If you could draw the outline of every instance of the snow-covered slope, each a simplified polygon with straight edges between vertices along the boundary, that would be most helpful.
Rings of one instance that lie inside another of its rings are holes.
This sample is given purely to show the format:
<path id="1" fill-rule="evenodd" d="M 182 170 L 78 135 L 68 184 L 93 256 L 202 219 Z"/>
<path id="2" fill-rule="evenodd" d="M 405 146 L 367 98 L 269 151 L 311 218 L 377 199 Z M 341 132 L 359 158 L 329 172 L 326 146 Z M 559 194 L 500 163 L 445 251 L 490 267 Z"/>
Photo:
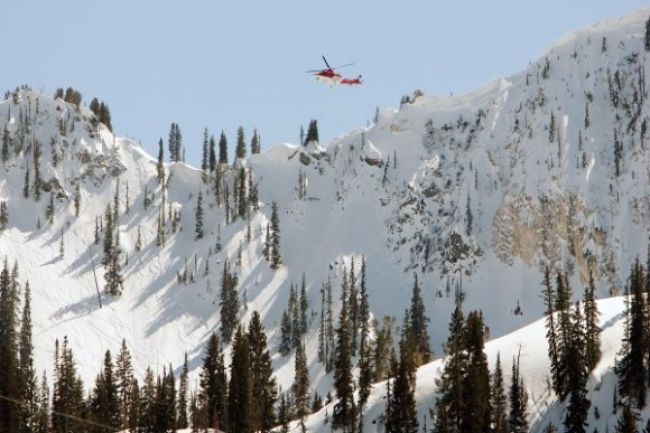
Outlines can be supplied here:
<path id="1" fill-rule="evenodd" d="M 512 371 L 511 367 L 516 358 L 520 358 L 521 375 L 524 379 L 528 396 L 528 414 L 532 433 L 541 432 L 551 423 L 561 431 L 567 402 L 561 404 L 549 387 L 551 381 L 547 348 L 544 319 L 541 319 L 516 331 L 487 343 L 485 349 L 491 371 L 494 369 L 498 353 L 500 355 L 505 384 L 510 385 Z M 598 307 L 601 313 L 599 325 L 602 329 L 601 340 L 602 356 L 601 360 L 589 377 L 587 388 L 591 402 L 588 419 L 588 431 L 614 431 L 621 409 L 613 407 L 613 398 L 618 382 L 613 370 L 616 357 L 620 352 L 624 326 L 624 298 L 618 297 L 598 301 Z M 440 378 L 443 368 L 442 360 L 437 360 L 418 368 L 416 376 L 416 390 L 415 394 L 418 405 L 418 420 L 421 431 L 426 426 L 428 432 L 433 426 L 429 409 L 434 409 L 437 396 L 436 381 Z M 382 382 L 373 385 L 364 416 L 364 431 L 372 433 L 384 433 L 383 416 L 385 407 L 386 383 Z M 314 414 L 305 422 L 309 432 L 320 433 L 330 432 L 330 427 L 326 421 L 331 418 L 334 402 Z M 644 425 L 650 411 L 647 409 L 639 414 L 639 425 Z M 300 431 L 297 423 L 292 431 Z"/>
<path id="2" fill-rule="evenodd" d="M 168 220 L 166 245 L 156 247 L 156 228 L 162 199 L 153 159 L 129 139 L 117 138 L 103 126 L 94 124 L 90 111 L 23 88 L 0 103 L 0 132 L 6 127 L 11 139 L 10 158 L 0 166 L 0 198 L 9 204 L 9 228 L 0 235 L 0 252 L 19 263 L 21 280 L 29 280 L 33 288 L 34 328 L 37 365 L 41 370 L 51 363 L 54 339 L 67 335 L 78 359 L 82 376 L 90 384 L 106 348 L 116 352 L 123 337 L 132 349 L 137 374 L 147 366 L 180 365 L 185 350 L 196 373 L 207 337 L 219 328 L 218 299 L 222 264 L 229 259 L 238 275 L 242 322 L 247 322 L 253 309 L 260 311 L 273 348 L 277 348 L 281 315 L 287 304 L 290 283 L 298 283 L 304 272 L 308 287 L 310 323 L 306 342 L 313 388 L 326 394 L 332 382 L 316 359 L 321 284 L 331 278 L 337 300 L 343 267 L 367 257 L 370 306 L 374 318 L 401 316 L 408 303 L 414 272 L 418 273 L 427 310 L 434 351 L 440 356 L 455 287 L 463 286 L 467 309 L 481 308 L 493 337 L 500 337 L 541 317 L 540 270 L 545 264 L 568 272 L 574 291 L 580 292 L 590 265 L 596 274 L 600 298 L 622 292 L 623 275 L 635 257 L 645 254 L 650 210 L 648 191 L 650 153 L 646 122 L 650 114 L 645 83 L 650 56 L 643 46 L 644 26 L 650 10 L 643 10 L 566 35 L 525 70 L 464 95 L 445 98 L 416 94 L 398 110 L 382 110 L 373 125 L 347 134 L 326 145 L 279 145 L 239 163 L 253 170 L 260 193 L 261 209 L 250 216 L 251 240 L 246 242 L 247 220 L 225 225 L 224 208 L 216 205 L 212 182 L 204 185 L 200 171 L 182 163 L 166 164 L 168 176 L 165 209 L 181 211 L 181 230 L 174 233 Z M 101 244 L 94 244 L 95 224 L 120 184 L 120 241 L 125 251 L 124 292 L 118 300 L 102 294 L 103 308 L 99 309 L 92 264 L 93 256 L 100 288 L 104 286 Z M 273 272 L 261 254 L 272 201 L 279 203 L 283 267 Z M 41 143 L 41 173 L 46 189 L 38 202 L 22 195 L 26 168 L 33 182 L 33 145 Z M 274 365 L 280 385 L 287 390 L 293 378 L 293 360 L 275 353 Z M 206 237 L 194 241 L 194 210 L 199 190 L 204 196 Z M 55 212 L 52 225 L 44 218 L 50 190 L 54 191 Z M 73 197 L 78 184 L 82 199 L 79 217 L 75 216 Z M 194 275 L 187 284 L 177 282 L 177 274 L 185 269 Z M 139 229 L 143 237 L 142 251 L 134 250 Z M 299 179 L 305 177 L 306 194 L 300 194 Z M 64 236 L 65 255 L 59 255 L 60 236 Z M 423 403 L 434 398 L 422 387 Z M 231 185 L 235 169 L 226 176 Z"/>

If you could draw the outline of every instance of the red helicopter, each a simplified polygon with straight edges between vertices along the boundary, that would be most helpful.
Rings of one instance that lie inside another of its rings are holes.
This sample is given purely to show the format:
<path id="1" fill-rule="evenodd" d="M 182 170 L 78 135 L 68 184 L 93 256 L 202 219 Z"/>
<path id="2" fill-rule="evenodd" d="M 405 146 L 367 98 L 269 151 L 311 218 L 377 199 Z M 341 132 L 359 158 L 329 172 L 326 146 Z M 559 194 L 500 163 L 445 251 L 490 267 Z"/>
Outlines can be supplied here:
<path id="1" fill-rule="evenodd" d="M 362 77 L 360 74 L 355 78 L 345 78 L 334 70 L 353 65 L 355 63 L 351 63 L 335 67 L 331 67 L 323 55 L 322 58 L 327 68 L 320 70 L 310 70 L 306 72 L 314 75 L 317 81 L 323 82 L 328 84 L 332 87 L 338 84 L 349 85 L 349 86 L 362 84 Z"/>

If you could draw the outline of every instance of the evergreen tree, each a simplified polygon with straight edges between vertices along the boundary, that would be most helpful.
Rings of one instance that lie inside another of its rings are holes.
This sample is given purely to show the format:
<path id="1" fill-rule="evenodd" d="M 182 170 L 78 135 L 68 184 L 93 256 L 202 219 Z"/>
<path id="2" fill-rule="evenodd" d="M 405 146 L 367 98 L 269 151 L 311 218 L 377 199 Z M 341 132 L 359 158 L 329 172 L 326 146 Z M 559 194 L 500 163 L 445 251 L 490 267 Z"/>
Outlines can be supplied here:
<path id="1" fill-rule="evenodd" d="M 282 255 L 280 249 L 280 230 L 278 212 L 277 202 L 273 201 L 272 205 L 271 228 L 271 249 L 270 254 L 271 268 L 275 270 L 279 268 L 283 264 Z"/>
<path id="2" fill-rule="evenodd" d="M 650 51 L 650 17 L 646 22 L 645 27 L 644 45 L 646 51 Z"/>
<path id="3" fill-rule="evenodd" d="M 523 377 L 520 376 L 519 355 L 513 362 L 510 391 L 509 395 L 510 407 L 510 414 L 508 419 L 509 431 L 512 433 L 528 433 L 527 408 L 527 402 L 528 398 L 524 383 Z"/>
<path id="4" fill-rule="evenodd" d="M 307 315 L 309 306 L 306 292 L 306 277 L 303 272 L 302 276 L 300 292 L 299 305 L 300 314 L 299 323 L 300 335 L 302 336 L 306 335 L 308 328 Z"/>
<path id="5" fill-rule="evenodd" d="M 567 433 L 585 433 L 585 428 L 587 424 L 588 411 L 591 404 L 587 396 L 587 392 L 586 385 L 589 372 L 586 365 L 585 354 L 585 339 L 582 315 L 580 308 L 580 303 L 576 302 L 573 312 L 571 343 L 566 353 L 567 359 L 567 365 L 572 366 L 568 373 L 567 390 L 569 394 L 569 402 L 564 422 Z"/>
<path id="6" fill-rule="evenodd" d="M 74 201 L 75 217 L 79 217 L 81 202 L 80 182 L 77 182 L 75 186 L 74 197 L 73 199 Z"/>
<path id="7" fill-rule="evenodd" d="M 403 339 L 400 343 L 400 359 L 395 379 L 393 381 L 392 392 L 387 402 L 387 410 L 386 433 L 418 433 L 418 426 L 416 404 L 414 396 L 416 383 L 415 372 L 416 368 L 415 363 L 416 354 L 409 342 L 408 339 Z"/>
<path id="8" fill-rule="evenodd" d="M 204 237 L 203 214 L 203 207 L 202 202 L 203 200 L 202 195 L 202 191 L 199 191 L 197 199 L 197 203 L 195 211 L 195 240 L 199 240 Z"/>
<path id="9" fill-rule="evenodd" d="M 40 169 L 40 165 L 41 147 L 40 142 L 34 140 L 33 153 L 34 179 L 33 186 L 33 195 L 35 200 L 39 202 L 41 195 L 41 189 L 42 183 Z"/>
<path id="10" fill-rule="evenodd" d="M 236 159 L 241 159 L 245 158 L 246 154 L 246 147 L 245 140 L 244 131 L 243 127 L 239 126 L 237 133 Z"/>
<path id="11" fill-rule="evenodd" d="M 618 420 L 615 431 L 618 433 L 638 433 L 637 422 L 637 416 L 634 412 L 630 403 L 625 405 L 622 413 Z"/>
<path id="12" fill-rule="evenodd" d="M 30 174 L 29 164 L 26 164 L 24 180 L 23 191 L 22 190 L 24 199 L 29 197 L 30 186 L 29 182 Z"/>
<path id="13" fill-rule="evenodd" d="M 545 312 L 546 318 L 546 337 L 548 344 L 548 352 L 553 383 L 553 387 L 557 395 L 560 395 L 563 384 L 560 377 L 559 354 L 557 330 L 555 320 L 555 303 L 556 305 L 555 294 L 550 279 L 550 270 L 547 265 L 544 270 L 543 291 L 543 297 L 546 308 Z"/>
<path id="14" fill-rule="evenodd" d="M 230 373 L 230 380 L 228 390 L 228 433 L 252 433 L 251 426 L 251 413 L 252 381 L 250 351 L 248 341 L 243 331 L 241 326 L 239 326 L 234 336 L 232 347 L 232 361 Z"/>
<path id="15" fill-rule="evenodd" d="M 20 324 L 19 341 L 19 382 L 20 400 L 24 403 L 21 408 L 19 433 L 28 433 L 36 430 L 38 425 L 40 398 L 38 384 L 34 366 L 33 355 L 32 332 L 31 307 L 31 294 L 29 282 L 26 282 L 24 292 L 24 304 L 22 312 L 22 319 Z"/>
<path id="16" fill-rule="evenodd" d="M 504 384 L 503 373 L 500 358 L 500 352 L 497 356 L 495 368 L 492 377 L 490 400 L 491 412 L 491 431 L 494 433 L 508 433 L 507 412 L 507 403 Z"/>
<path id="17" fill-rule="evenodd" d="M 110 351 L 105 352 L 103 367 L 96 379 L 95 384 L 90 401 L 90 412 L 95 423 L 110 427 L 116 430 L 120 427 L 120 406 L 118 396 L 117 384 L 115 380 L 113 366 Z M 102 428 L 96 431 L 102 431 Z"/>
<path id="18" fill-rule="evenodd" d="M 644 294 L 645 278 L 643 267 L 637 259 L 632 268 L 629 280 L 629 288 L 630 296 L 627 302 L 629 303 L 626 314 L 625 324 L 626 334 L 624 338 L 619 360 L 616 366 L 616 372 L 619 379 L 619 391 L 622 396 L 628 397 L 631 402 L 635 403 L 638 408 L 643 408 L 645 405 L 648 371 L 645 361 L 646 353 L 645 344 L 648 340 L 647 319 L 647 308 Z"/>
<path id="19" fill-rule="evenodd" d="M 238 194 L 238 213 L 241 218 L 246 218 L 248 215 L 248 206 L 247 183 L 247 178 L 246 169 L 242 166 L 239 171 L 238 179 L 239 183 Z"/>
<path id="20" fill-rule="evenodd" d="M 271 358 L 267 344 L 267 338 L 258 312 L 254 311 L 251 318 L 248 335 L 250 351 L 252 382 L 252 395 L 254 396 L 251 402 L 251 427 L 253 431 L 259 431 L 262 433 L 269 433 L 275 424 L 276 417 L 275 410 L 275 405 L 277 398 L 277 388 L 275 379 L 273 373 Z"/>
<path id="21" fill-rule="evenodd" d="M 334 385 L 338 401 L 334 407 L 332 423 L 335 428 L 341 427 L 348 429 L 352 427 L 356 424 L 355 415 L 355 408 L 353 396 L 353 382 L 351 356 L 352 357 L 351 336 L 347 288 L 347 274 L 344 269 L 344 277 L 341 296 L 342 304 L 339 319 L 339 325 L 336 331 L 337 339 L 334 367 Z"/>
<path id="22" fill-rule="evenodd" d="M 6 123 L 3 130 L 2 139 L 2 148 L 1 152 L 2 158 L 2 162 L 5 163 L 8 161 L 9 157 L 9 148 L 11 139 L 7 125 Z"/>
<path id="23" fill-rule="evenodd" d="M 188 401 L 188 379 L 189 371 L 187 353 L 185 353 L 183 367 L 181 372 L 180 379 L 177 402 L 178 406 L 177 411 L 177 416 L 178 414 L 176 429 L 185 429 L 189 426 L 187 413 Z"/>
<path id="24" fill-rule="evenodd" d="M 251 141 L 251 154 L 259 154 L 261 149 L 261 146 L 259 134 L 258 135 L 257 129 L 254 129 L 253 134 Z"/>
<path id="25" fill-rule="evenodd" d="M 219 163 L 222 164 L 228 164 L 228 160 L 227 139 L 223 131 L 222 131 L 220 136 L 219 145 Z"/>
<path id="26" fill-rule="evenodd" d="M 317 120 L 316 119 L 312 119 L 309 123 L 306 136 L 304 142 L 305 145 L 313 141 L 315 142 L 319 142 L 319 137 Z"/>
<path id="27" fill-rule="evenodd" d="M 600 341 L 600 334 L 601 330 L 598 325 L 598 321 L 599 313 L 597 304 L 595 300 L 595 283 L 592 271 L 590 267 L 589 276 L 589 280 L 585 289 L 583 303 L 584 301 L 585 329 L 585 362 L 587 371 L 592 371 L 596 366 L 600 360 L 601 356 Z"/>
<path id="28" fill-rule="evenodd" d="M 221 313 L 221 331 L 223 340 L 229 342 L 232 336 L 232 334 L 237 324 L 237 317 L 239 310 L 239 297 L 236 288 L 238 281 L 236 275 L 230 272 L 230 264 L 226 259 L 222 274 L 220 307 Z"/>
<path id="29" fill-rule="evenodd" d="M 115 374 L 120 417 L 120 425 L 123 430 L 129 427 L 129 414 L 132 405 L 131 401 L 132 397 L 132 386 L 134 378 L 131 356 L 130 352 L 126 344 L 126 340 L 123 338 L 120 350 L 116 359 L 116 363 Z"/>
<path id="30" fill-rule="evenodd" d="M 50 429 L 49 415 L 50 411 L 50 393 L 45 370 L 42 375 L 41 384 L 38 393 L 38 398 L 39 402 L 36 420 L 36 425 L 31 429 L 37 433 L 48 433 Z"/>
<path id="31" fill-rule="evenodd" d="M 164 156 L 163 141 L 160 137 L 158 145 L 158 157 L 156 166 L 157 178 L 159 184 L 163 186 L 165 179 L 165 173 L 163 159 L 164 161 Z"/>
<path id="32" fill-rule="evenodd" d="M 490 375 L 487 362 L 487 358 L 484 352 L 485 328 L 481 313 L 474 311 L 467 315 L 466 325 L 467 365 L 467 370 L 462 387 L 464 392 L 465 411 L 463 411 L 462 430 L 468 433 L 480 433 L 490 431 L 490 418 L 491 414 L 490 401 Z"/>
<path id="33" fill-rule="evenodd" d="M 209 141 L 209 149 L 208 164 L 209 172 L 212 173 L 216 170 L 217 166 L 217 163 L 215 147 L 216 145 L 215 140 L 213 135 L 211 135 Z"/>
<path id="34" fill-rule="evenodd" d="M 290 353 L 292 345 L 292 330 L 291 319 L 289 313 L 285 310 L 282 316 L 280 330 L 281 334 L 279 346 L 279 352 L 284 356 L 286 356 Z"/>
<path id="35" fill-rule="evenodd" d="M 365 256 L 362 258 L 359 297 L 359 312 L 358 325 L 360 329 L 360 333 L 359 352 L 363 358 L 366 346 L 369 344 L 370 324 L 370 314 L 368 294 L 366 274 L 367 263 Z"/>
<path id="36" fill-rule="evenodd" d="M 456 303 L 449 326 L 449 336 L 444 347 L 445 355 L 445 362 L 439 388 L 440 396 L 437 402 L 437 414 L 434 433 L 459 433 L 463 431 L 462 423 L 465 404 L 464 399 L 465 393 L 463 387 L 467 369 L 467 354 L 465 350 L 464 331 L 464 315 L 462 311 L 462 296 L 457 296 Z"/>
<path id="37" fill-rule="evenodd" d="M 10 274 L 6 256 L 3 267 L 0 273 L 0 395 L 5 396 L 9 399 L 20 400 L 20 385 L 19 378 L 16 373 L 19 369 L 19 358 L 17 326 L 18 297 L 16 287 Z M 20 416 L 20 409 L 10 400 L 0 399 L 0 432 L 14 432 L 18 431 Z"/>
<path id="38" fill-rule="evenodd" d="M 567 395 L 567 391 L 566 387 L 568 371 L 571 367 L 567 363 L 567 358 L 566 354 L 571 342 L 571 334 L 572 330 L 570 306 L 571 292 L 566 274 L 557 273 L 556 286 L 555 309 L 557 316 L 557 328 L 556 332 L 557 338 L 558 365 L 557 370 L 557 380 L 558 386 L 557 393 L 560 399 L 564 401 Z"/>
<path id="39" fill-rule="evenodd" d="M 307 367 L 307 363 L 304 344 L 300 343 L 296 349 L 295 356 L 294 370 L 295 372 L 294 381 L 291 389 L 292 391 L 294 406 L 294 410 L 293 412 L 295 416 L 302 419 L 308 412 L 309 398 L 310 400 L 309 389 L 309 372 Z"/>
<path id="40" fill-rule="evenodd" d="M 56 433 L 65 433 L 79 431 L 85 431 L 85 427 L 78 420 L 83 416 L 84 408 L 83 384 L 77 373 L 76 365 L 72 351 L 68 346 L 67 336 L 63 343 L 59 360 L 58 365 L 55 369 L 55 378 L 52 405 L 52 431 Z M 62 416 L 61 414 L 69 415 L 69 417 Z"/>
<path id="41" fill-rule="evenodd" d="M 409 311 L 408 324 L 409 335 L 412 336 L 416 352 L 416 363 L 419 365 L 429 362 L 431 355 L 430 342 L 427 328 L 430 319 L 427 317 L 423 300 L 421 296 L 421 291 L 418 282 L 418 276 L 414 272 L 414 283 L 412 291 L 411 303 Z"/>
<path id="42" fill-rule="evenodd" d="M 211 428 L 225 430 L 227 426 L 226 410 L 227 406 L 226 395 L 227 397 L 227 382 L 225 370 L 225 365 L 221 346 L 217 336 L 214 332 L 208 341 L 208 344 L 200 375 L 198 400 L 202 413 L 200 427 L 205 428 Z"/>
<path id="43" fill-rule="evenodd" d="M 7 205 L 6 201 L 2 200 L 1 202 L 0 200 L 0 232 L 1 232 L 7 229 L 9 216 L 8 214 Z"/>
<path id="44" fill-rule="evenodd" d="M 202 158 L 201 162 L 202 176 L 205 183 L 208 179 L 209 167 L 209 153 L 208 146 L 209 142 L 207 126 L 204 130 L 203 138 L 202 151 Z"/>

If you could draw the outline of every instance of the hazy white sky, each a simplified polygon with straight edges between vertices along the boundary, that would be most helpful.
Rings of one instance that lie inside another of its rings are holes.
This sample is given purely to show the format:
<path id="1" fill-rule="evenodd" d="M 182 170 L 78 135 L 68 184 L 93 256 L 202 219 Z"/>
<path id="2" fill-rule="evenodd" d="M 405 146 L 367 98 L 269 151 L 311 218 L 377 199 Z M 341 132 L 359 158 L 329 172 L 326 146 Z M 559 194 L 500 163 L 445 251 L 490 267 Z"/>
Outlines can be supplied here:
<path id="1" fill-rule="evenodd" d="M 280 142 L 297 142 L 300 125 L 317 118 L 322 142 L 366 124 L 376 109 L 398 105 L 400 97 L 418 88 L 430 94 L 462 93 L 489 80 L 519 71 L 563 33 L 601 19 L 614 17 L 648 5 L 647 1 L 635 0 L 491 0 L 320 0 L 259 0 L 253 1 L 185 0 L 10 0 L 3 2 L 0 28 L 3 56 L 0 72 L 0 89 L 7 90 L 24 83 L 51 94 L 58 87 L 72 86 L 81 91 L 87 104 L 94 95 L 110 104 L 116 135 L 134 137 L 152 152 L 159 137 L 166 139 L 171 121 L 180 124 L 189 162 L 198 162 L 203 129 L 207 126 L 212 134 L 225 130 L 232 148 L 237 127 L 242 124 L 248 133 L 256 126 L 262 135 L 263 149 Z M 364 74 L 365 84 L 359 87 L 330 89 L 303 71 L 321 67 L 321 53 L 333 64 L 357 63 L 340 71 L 347 75 Z"/>

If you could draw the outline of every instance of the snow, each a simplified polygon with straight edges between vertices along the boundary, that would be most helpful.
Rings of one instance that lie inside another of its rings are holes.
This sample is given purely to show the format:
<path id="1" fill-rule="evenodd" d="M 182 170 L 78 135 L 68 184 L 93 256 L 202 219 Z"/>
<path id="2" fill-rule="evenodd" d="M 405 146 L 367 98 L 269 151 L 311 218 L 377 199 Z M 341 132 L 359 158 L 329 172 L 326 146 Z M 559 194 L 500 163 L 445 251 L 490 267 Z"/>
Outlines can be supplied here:
<path id="1" fill-rule="evenodd" d="M 192 376 L 198 374 L 206 339 L 219 328 L 219 288 L 223 263 L 229 259 L 238 275 L 242 324 L 258 309 L 268 333 L 278 382 L 285 391 L 293 381 L 293 357 L 276 354 L 281 316 L 288 302 L 289 285 L 306 275 L 310 322 L 306 342 L 312 389 L 325 396 L 333 382 L 316 359 L 321 285 L 330 277 L 338 300 L 342 270 L 365 256 L 368 262 L 368 288 L 373 319 L 396 315 L 398 324 L 408 303 L 414 272 L 418 274 L 430 323 L 429 331 L 436 356 L 446 336 L 454 289 L 461 286 L 466 294 L 466 309 L 482 309 L 494 340 L 487 346 L 491 361 L 499 350 L 505 362 L 522 344 L 533 420 L 561 419 L 561 408 L 547 391 L 541 314 L 540 267 L 547 263 L 567 271 L 575 293 L 581 293 L 588 266 L 594 260 L 599 298 L 620 294 L 630 262 L 646 252 L 650 202 L 648 198 L 650 145 L 640 137 L 640 122 L 649 116 L 647 103 L 634 102 L 639 70 L 649 70 L 650 57 L 643 47 L 643 30 L 650 8 L 597 24 L 563 37 L 525 70 L 460 96 L 421 96 L 397 109 L 381 109 L 376 122 L 324 144 L 279 144 L 240 163 L 253 169 L 259 186 L 261 210 L 251 215 L 251 243 L 245 242 L 248 220 L 224 225 L 224 210 L 216 205 L 211 184 L 204 185 L 200 171 L 183 163 L 164 164 L 169 178 L 166 204 L 182 212 L 180 232 L 168 232 L 164 247 L 154 245 L 160 198 L 154 159 L 129 139 L 116 137 L 102 125 L 96 132 L 89 111 L 26 89 L 0 103 L 0 125 L 17 138 L 20 118 L 30 112 L 32 119 L 25 146 L 36 139 L 42 144 L 42 178 L 57 180 L 61 187 L 52 226 L 45 220 L 46 192 L 38 203 L 22 198 L 24 171 L 32 156 L 13 156 L 0 167 L 0 196 L 9 203 L 9 228 L 0 235 L 0 251 L 19 264 L 21 281 L 29 280 L 32 288 L 36 364 L 39 371 L 51 368 L 54 340 L 67 335 L 86 385 L 91 386 L 105 350 L 117 351 L 123 337 L 131 349 L 139 377 L 146 367 L 180 366 L 187 350 Z M 93 255 L 102 290 L 101 245 L 93 244 L 95 220 L 111 201 L 118 176 L 121 184 L 120 240 L 129 256 L 124 268 L 125 290 L 118 300 L 102 294 L 103 308 L 99 308 L 91 261 Z M 600 425 L 611 419 L 607 406 L 613 384 L 611 369 L 619 335 L 620 298 L 602 301 L 605 357 L 591 383 L 603 382 L 594 404 L 602 405 Z M 272 201 L 279 203 L 283 265 L 278 271 L 271 270 L 261 254 Z M 434 401 L 433 377 L 442 365 L 439 360 L 420 369 L 418 396 L 421 416 Z M 203 191 L 206 238 L 194 241 L 194 210 L 199 190 Z M 613 107 L 607 80 L 619 71 L 621 103 Z M 382 385 L 377 385 L 370 402 L 368 422 L 381 412 Z M 614 129 L 623 146 L 620 177 L 614 177 Z M 80 216 L 75 218 L 72 200 L 76 183 L 81 185 L 82 201 Z M 195 276 L 194 283 L 179 284 L 175 275 L 186 267 Z M 301 200 L 297 194 L 299 173 L 307 177 L 307 199 Z M 373 155 L 385 163 L 386 179 L 383 183 L 383 171 L 363 161 Z M 553 112 L 557 127 L 555 141 L 549 143 L 549 122 Z M 461 238 L 464 249 L 452 256 L 450 240 Z M 143 209 L 144 189 L 155 197 L 152 206 Z M 133 250 L 140 228 L 144 243 L 142 251 Z M 125 213 L 125 187 L 129 184 L 130 212 Z M 52 156 L 51 139 L 60 153 L 56 167 Z M 61 232 L 65 241 L 65 256 L 58 255 Z M 467 203 L 472 213 L 471 234 L 467 229 Z M 320 413 L 309 419 L 313 427 L 322 420 Z M 589 107 L 589 126 L 585 126 L 585 106 Z M 224 248 L 216 252 L 217 232 Z M 235 265 L 241 245 L 242 265 Z M 65 135 L 59 134 L 61 124 L 67 122 Z M 602 51 L 602 37 L 607 37 L 607 49 Z M 232 186 L 232 169 L 225 179 Z M 202 273 L 208 260 L 209 275 Z M 514 314 L 519 304 L 524 314 Z"/>

